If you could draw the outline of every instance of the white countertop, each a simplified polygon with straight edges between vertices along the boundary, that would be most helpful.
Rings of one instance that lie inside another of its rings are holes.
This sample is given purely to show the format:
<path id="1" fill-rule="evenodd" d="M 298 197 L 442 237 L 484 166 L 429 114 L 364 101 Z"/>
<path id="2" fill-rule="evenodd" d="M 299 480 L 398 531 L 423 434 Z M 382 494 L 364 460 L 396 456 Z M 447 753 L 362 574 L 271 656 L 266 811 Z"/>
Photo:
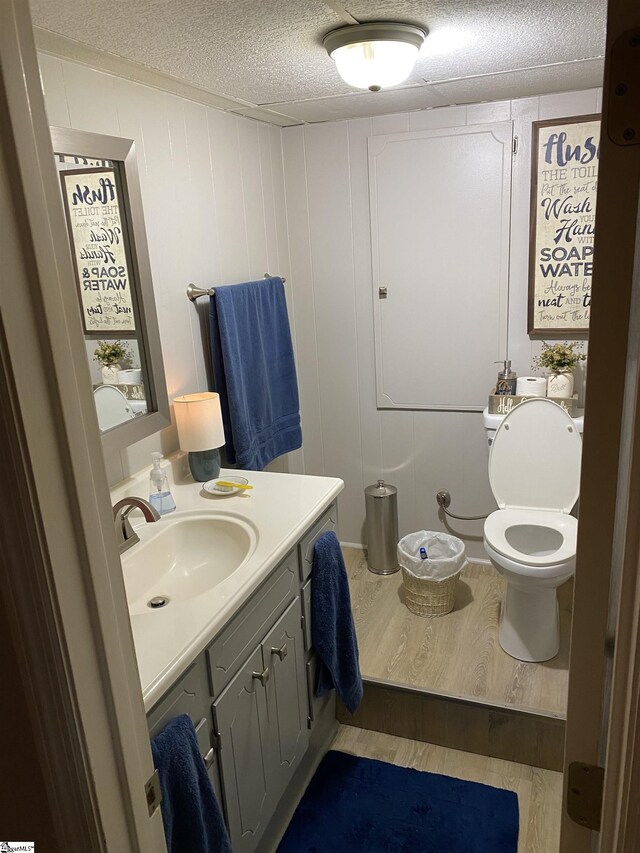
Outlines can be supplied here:
<path id="1" fill-rule="evenodd" d="M 181 512 L 212 511 L 218 515 L 227 514 L 245 521 L 257 531 L 257 543 L 254 551 L 234 573 L 207 592 L 185 601 L 173 601 L 165 608 L 132 615 L 131 622 L 145 706 L 147 712 L 240 608 L 251 594 L 287 554 L 316 517 L 334 500 L 344 487 L 342 479 L 279 473 L 222 471 L 221 476 L 239 473 L 247 477 L 253 488 L 249 493 L 213 497 L 202 490 L 202 485 L 185 476 L 185 455 L 172 454 L 171 464 L 167 466 L 171 488 L 177 507 L 175 512 L 152 524 L 145 523 L 137 512 L 130 517 L 142 543 L 155 535 L 165 520 L 176 519 Z M 133 477 L 124 480 L 111 490 L 112 502 L 131 495 L 148 498 L 148 468 Z M 126 572 L 126 552 L 122 559 Z M 140 547 L 134 544 L 129 553 Z"/>

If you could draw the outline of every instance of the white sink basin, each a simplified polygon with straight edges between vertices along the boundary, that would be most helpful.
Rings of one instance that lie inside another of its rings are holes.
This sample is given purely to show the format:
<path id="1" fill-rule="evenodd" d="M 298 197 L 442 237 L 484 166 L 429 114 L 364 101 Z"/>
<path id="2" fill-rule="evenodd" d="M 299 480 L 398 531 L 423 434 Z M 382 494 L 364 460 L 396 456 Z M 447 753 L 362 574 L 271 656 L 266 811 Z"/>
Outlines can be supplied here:
<path id="1" fill-rule="evenodd" d="M 154 609 L 148 603 L 154 598 L 168 599 L 158 610 L 170 607 L 172 603 L 188 600 L 206 593 L 226 579 L 242 566 L 255 550 L 257 539 L 256 529 L 245 520 L 228 514 L 210 512 L 174 513 L 154 523 L 145 523 L 135 528 L 141 540 L 122 556 L 122 565 L 130 614 L 153 613 Z"/>

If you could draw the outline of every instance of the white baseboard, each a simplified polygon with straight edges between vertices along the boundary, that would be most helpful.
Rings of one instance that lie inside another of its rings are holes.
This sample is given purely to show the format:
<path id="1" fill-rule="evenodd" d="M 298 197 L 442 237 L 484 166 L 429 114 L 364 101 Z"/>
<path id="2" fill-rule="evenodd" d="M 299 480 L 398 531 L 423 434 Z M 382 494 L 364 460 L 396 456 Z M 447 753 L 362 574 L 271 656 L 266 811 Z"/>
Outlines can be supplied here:
<path id="1" fill-rule="evenodd" d="M 355 548 L 353 549 L 365 550 L 365 546 L 363 544 L 359 543 L 354 543 L 341 541 L 340 543 L 342 547 Z"/>

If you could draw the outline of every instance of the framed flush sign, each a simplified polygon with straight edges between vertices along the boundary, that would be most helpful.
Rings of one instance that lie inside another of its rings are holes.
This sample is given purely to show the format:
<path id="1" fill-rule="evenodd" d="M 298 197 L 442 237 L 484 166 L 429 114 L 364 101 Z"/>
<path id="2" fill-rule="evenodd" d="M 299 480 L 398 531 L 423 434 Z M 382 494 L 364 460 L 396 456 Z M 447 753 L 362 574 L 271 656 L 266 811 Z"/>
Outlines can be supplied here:
<path id="1" fill-rule="evenodd" d="M 533 123 L 528 333 L 537 337 L 587 337 L 589 324 L 599 156 L 600 118 L 596 115 Z"/>
<path id="2" fill-rule="evenodd" d="M 79 170 L 73 169 L 60 172 L 65 210 L 72 249 L 72 254 L 81 304 L 84 334 L 99 336 L 136 332 L 136 324 L 134 315 L 126 213 L 122 203 L 123 196 L 117 172 L 112 168 L 88 168 Z"/>

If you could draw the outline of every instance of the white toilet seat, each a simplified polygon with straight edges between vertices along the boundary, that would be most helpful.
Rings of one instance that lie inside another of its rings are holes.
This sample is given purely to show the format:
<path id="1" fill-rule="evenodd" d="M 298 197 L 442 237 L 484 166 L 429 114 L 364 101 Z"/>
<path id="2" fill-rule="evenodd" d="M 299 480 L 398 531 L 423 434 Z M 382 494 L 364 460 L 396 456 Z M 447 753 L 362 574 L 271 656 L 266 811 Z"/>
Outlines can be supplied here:
<path id="1" fill-rule="evenodd" d="M 484 527 L 484 536 L 486 543 L 500 555 L 516 563 L 535 568 L 542 568 L 562 564 L 573 560 L 576 554 L 577 532 L 578 523 L 576 518 L 566 513 L 541 510 L 504 508 L 495 511 L 486 519 Z M 525 528 L 545 528 L 550 533 L 531 531 Z"/>
<path id="2" fill-rule="evenodd" d="M 493 493 L 500 508 L 487 518 L 484 527 L 484 547 L 492 563 L 506 580 L 506 589 L 500 612 L 499 643 L 505 651 L 518 660 L 533 662 L 549 660 L 557 654 L 560 647 L 559 616 L 556 589 L 574 573 L 577 538 L 577 521 L 570 513 L 579 495 L 581 439 L 571 418 L 557 403 L 547 398 L 531 398 L 515 406 L 498 427 L 490 450 L 489 477 Z"/>
<path id="3" fill-rule="evenodd" d="M 497 430 L 491 447 L 489 461 L 489 479 L 494 496 L 500 508 L 524 508 L 569 513 L 578 500 L 582 443 L 581 438 L 570 416 L 550 398 L 531 398 L 519 404 L 506 416 Z"/>
<path id="4" fill-rule="evenodd" d="M 104 384 L 97 387 L 94 391 L 94 395 L 99 427 L 104 432 L 135 417 L 130 404 L 123 393 L 116 387 L 108 384 Z"/>

